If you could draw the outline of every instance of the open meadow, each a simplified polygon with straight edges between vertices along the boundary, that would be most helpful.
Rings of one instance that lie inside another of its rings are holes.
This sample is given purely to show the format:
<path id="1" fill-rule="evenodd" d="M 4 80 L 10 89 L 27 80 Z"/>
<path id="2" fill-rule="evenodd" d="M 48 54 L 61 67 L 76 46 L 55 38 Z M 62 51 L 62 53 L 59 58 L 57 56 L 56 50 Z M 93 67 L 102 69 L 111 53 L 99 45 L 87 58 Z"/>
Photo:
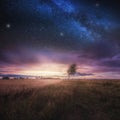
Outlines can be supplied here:
<path id="1" fill-rule="evenodd" d="M 118 80 L 5 80 L 1 80 L 0 83 L 0 120 L 120 120 L 120 81 Z"/>

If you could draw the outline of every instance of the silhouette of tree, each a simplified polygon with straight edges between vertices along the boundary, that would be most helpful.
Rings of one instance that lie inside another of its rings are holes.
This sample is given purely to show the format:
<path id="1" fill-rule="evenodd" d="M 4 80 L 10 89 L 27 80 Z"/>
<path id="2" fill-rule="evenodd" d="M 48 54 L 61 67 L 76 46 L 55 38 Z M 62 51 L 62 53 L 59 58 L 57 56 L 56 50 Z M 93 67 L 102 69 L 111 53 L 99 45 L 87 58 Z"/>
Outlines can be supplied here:
<path id="1" fill-rule="evenodd" d="M 77 69 L 77 68 L 76 64 L 71 64 L 68 69 L 67 72 L 67 73 L 69 77 L 75 74 Z"/>

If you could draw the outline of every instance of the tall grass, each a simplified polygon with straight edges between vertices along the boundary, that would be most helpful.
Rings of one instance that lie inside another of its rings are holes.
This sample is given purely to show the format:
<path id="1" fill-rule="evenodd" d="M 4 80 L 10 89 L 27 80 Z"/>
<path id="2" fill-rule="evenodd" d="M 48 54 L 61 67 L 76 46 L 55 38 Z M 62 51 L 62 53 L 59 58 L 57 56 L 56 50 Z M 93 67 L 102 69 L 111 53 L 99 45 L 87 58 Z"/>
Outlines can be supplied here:
<path id="1" fill-rule="evenodd" d="M 5 93 L 0 95 L 0 119 L 3 120 L 119 120 L 120 118 L 120 81 L 91 81 L 87 80 L 83 81 L 77 81 L 72 80 L 68 81 L 63 81 L 58 84 L 51 85 L 43 87 L 37 88 L 39 87 L 33 88 L 22 89 L 19 91 L 14 91 Z"/>

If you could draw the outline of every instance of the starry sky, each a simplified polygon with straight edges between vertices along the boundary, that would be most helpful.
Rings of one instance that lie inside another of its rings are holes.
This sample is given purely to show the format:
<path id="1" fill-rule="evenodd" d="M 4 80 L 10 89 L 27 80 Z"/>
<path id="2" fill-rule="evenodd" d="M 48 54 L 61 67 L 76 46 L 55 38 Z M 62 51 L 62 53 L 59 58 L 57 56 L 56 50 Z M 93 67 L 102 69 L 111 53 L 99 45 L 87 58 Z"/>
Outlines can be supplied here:
<path id="1" fill-rule="evenodd" d="M 120 3 L 116 0 L 67 0 L 1 0 L 0 3 L 0 67 L 0 74 L 14 74 L 35 75 L 46 74 L 53 75 L 65 75 L 67 69 L 69 65 L 73 63 L 77 64 L 77 70 L 80 76 L 95 78 L 120 78 L 120 13 Z"/>

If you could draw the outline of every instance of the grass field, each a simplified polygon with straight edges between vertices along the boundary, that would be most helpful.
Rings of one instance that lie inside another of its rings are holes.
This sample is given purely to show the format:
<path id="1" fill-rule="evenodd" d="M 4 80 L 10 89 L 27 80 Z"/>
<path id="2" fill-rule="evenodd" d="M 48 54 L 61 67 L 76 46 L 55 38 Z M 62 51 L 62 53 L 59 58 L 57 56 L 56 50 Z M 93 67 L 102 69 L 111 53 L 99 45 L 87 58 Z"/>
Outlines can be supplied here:
<path id="1" fill-rule="evenodd" d="M 64 81 L 58 80 L 51 81 L 49 80 L 45 81 L 39 80 L 16 80 L 2 81 L 1 79 L 0 84 L 0 120 L 120 120 L 120 81 L 118 80 L 62 80 Z"/>

